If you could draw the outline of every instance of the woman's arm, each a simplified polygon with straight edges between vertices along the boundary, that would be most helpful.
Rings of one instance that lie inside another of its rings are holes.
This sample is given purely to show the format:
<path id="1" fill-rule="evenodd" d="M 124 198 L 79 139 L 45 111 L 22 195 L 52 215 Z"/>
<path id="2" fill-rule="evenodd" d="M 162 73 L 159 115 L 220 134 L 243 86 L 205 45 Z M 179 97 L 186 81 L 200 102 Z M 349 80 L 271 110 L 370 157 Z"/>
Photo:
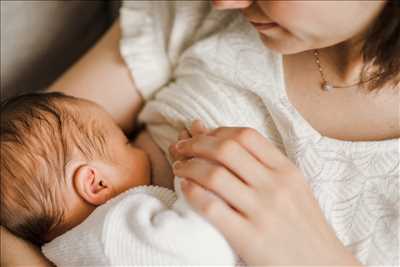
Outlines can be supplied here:
<path id="1" fill-rule="evenodd" d="M 43 256 L 38 248 L 23 240 L 11 234 L 8 230 L 1 226 L 0 230 L 1 236 L 1 258 L 0 265 L 5 267 L 12 266 L 33 266 L 50 267 L 54 266 Z"/>
<path id="2" fill-rule="evenodd" d="M 135 85 L 132 77 L 119 52 L 119 42 L 121 35 L 119 20 L 116 20 L 112 26 L 90 50 L 54 83 L 49 87 L 48 91 L 59 91 L 71 95 L 91 100 L 98 103 L 111 113 L 113 117 L 120 126 L 127 134 L 131 133 L 134 127 L 136 116 L 141 107 L 143 101 Z"/>

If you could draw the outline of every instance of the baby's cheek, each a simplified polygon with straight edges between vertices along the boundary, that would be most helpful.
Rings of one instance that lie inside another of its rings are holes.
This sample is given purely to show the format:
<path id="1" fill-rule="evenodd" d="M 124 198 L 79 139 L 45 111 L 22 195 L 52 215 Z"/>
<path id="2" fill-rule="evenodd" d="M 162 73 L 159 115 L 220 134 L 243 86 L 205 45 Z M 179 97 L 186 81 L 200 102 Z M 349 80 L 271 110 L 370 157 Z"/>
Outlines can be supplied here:
<path id="1" fill-rule="evenodd" d="M 150 185 L 150 172 L 148 167 L 148 164 L 144 164 L 143 162 L 126 158 L 126 160 L 121 166 L 118 177 L 115 179 L 119 179 L 115 183 L 115 191 L 121 193 L 131 188 L 143 185 Z"/>
<path id="2" fill-rule="evenodd" d="M 149 158 L 145 152 L 136 150 L 132 159 L 130 166 L 130 175 L 132 184 L 131 186 L 149 185 L 151 182 L 151 167 Z"/>

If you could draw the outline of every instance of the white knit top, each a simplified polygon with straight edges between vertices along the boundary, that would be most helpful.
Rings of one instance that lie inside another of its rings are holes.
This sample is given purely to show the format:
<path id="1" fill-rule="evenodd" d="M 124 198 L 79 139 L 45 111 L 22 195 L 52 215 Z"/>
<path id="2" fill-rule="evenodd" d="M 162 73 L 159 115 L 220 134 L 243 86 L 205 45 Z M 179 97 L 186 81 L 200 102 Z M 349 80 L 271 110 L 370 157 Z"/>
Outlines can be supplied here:
<path id="1" fill-rule="evenodd" d="M 258 34 L 237 11 L 213 11 L 207 1 L 125 1 L 121 11 L 121 23 L 123 34 L 121 42 L 121 53 L 132 73 L 137 87 L 148 102 L 138 118 L 147 124 L 152 137 L 166 153 L 168 145 L 176 140 L 177 132 L 199 117 L 211 128 L 221 126 L 245 126 L 255 128 L 283 151 L 304 173 L 328 221 L 341 241 L 364 265 L 399 265 L 399 139 L 371 142 L 356 142 L 342 141 L 322 136 L 308 124 L 290 102 L 286 94 L 281 55 L 268 50 L 260 40 Z"/>

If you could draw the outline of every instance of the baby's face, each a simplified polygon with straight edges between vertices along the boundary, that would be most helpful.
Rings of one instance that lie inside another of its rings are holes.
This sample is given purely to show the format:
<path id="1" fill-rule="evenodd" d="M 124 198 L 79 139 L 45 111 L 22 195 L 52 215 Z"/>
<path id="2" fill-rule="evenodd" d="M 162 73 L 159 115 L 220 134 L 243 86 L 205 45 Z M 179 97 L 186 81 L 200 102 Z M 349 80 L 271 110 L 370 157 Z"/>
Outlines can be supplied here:
<path id="1" fill-rule="evenodd" d="M 108 167 L 103 169 L 108 171 L 107 175 L 110 179 L 111 186 L 113 190 L 113 197 L 132 187 L 143 185 L 149 185 L 151 181 L 150 176 L 152 176 L 150 172 L 151 168 L 149 159 L 146 153 L 133 145 L 118 126 L 112 118 L 110 114 L 100 107 L 90 103 L 88 104 L 94 106 L 92 116 L 96 116 L 96 120 L 104 127 L 107 146 L 109 150 L 110 162 L 108 160 L 106 164 Z"/>

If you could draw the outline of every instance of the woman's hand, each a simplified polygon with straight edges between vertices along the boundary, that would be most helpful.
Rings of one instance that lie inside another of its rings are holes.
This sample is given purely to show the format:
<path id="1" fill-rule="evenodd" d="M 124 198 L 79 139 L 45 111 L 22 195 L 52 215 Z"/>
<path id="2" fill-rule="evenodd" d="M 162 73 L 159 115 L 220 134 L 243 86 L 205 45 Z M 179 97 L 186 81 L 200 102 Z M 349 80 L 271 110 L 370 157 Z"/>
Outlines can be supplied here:
<path id="1" fill-rule="evenodd" d="M 183 133 L 179 142 L 171 147 L 172 157 L 180 159 L 174 163 L 174 172 L 178 177 L 183 177 L 182 188 L 186 198 L 191 205 L 221 231 L 236 252 L 247 264 L 330 265 L 359 265 L 352 255 L 347 251 L 336 237 L 334 232 L 327 223 L 313 194 L 299 169 L 282 153 L 255 130 L 248 128 L 219 128 L 213 131 L 208 131 L 203 128 L 192 133 L 193 137 L 189 138 L 188 134 Z"/>

